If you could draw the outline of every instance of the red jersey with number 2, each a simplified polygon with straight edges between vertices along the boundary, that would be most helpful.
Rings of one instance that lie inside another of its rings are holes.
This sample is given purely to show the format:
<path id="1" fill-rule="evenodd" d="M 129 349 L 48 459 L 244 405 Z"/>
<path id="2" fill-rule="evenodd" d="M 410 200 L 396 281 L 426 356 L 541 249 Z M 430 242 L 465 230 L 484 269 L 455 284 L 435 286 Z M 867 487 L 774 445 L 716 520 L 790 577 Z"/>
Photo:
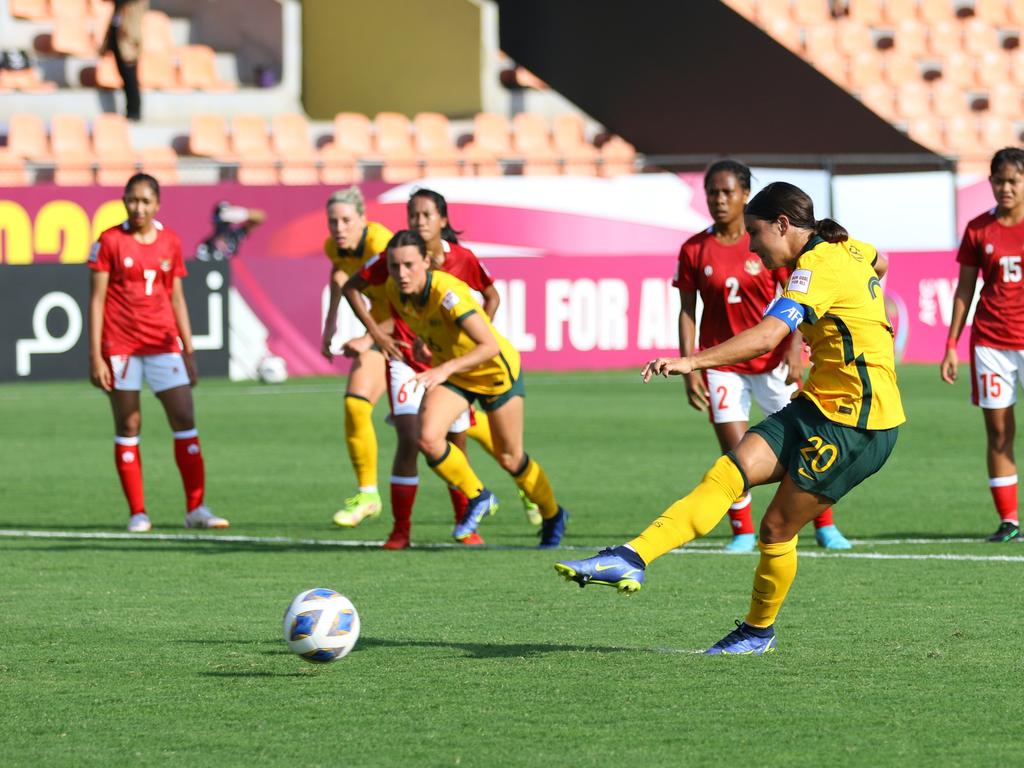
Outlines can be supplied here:
<path id="1" fill-rule="evenodd" d="M 92 270 L 110 273 L 104 310 L 101 350 L 105 357 L 116 355 L 147 355 L 182 351 L 178 340 L 179 332 L 172 308 L 171 295 L 174 278 L 186 276 L 180 240 L 177 234 L 156 222 L 157 236 L 152 244 L 139 243 L 128 228 L 126 223 L 103 232 L 91 251 L 88 265 Z"/>
<path id="2" fill-rule="evenodd" d="M 973 320 L 971 344 L 1001 349 L 1024 350 L 1024 246 L 1024 222 L 1010 226 L 998 223 L 994 209 L 968 222 L 957 257 L 959 264 L 978 268 L 981 277 L 984 281 Z"/>
<path id="3" fill-rule="evenodd" d="M 777 285 L 784 286 L 789 278 L 786 269 L 770 270 L 764 267 L 759 257 L 749 250 L 749 235 L 745 233 L 734 245 L 724 245 L 716 239 L 712 227 L 688 239 L 681 247 L 676 275 L 672 284 L 684 292 L 699 293 L 703 303 L 699 340 L 701 349 L 710 348 L 761 322 L 765 308 L 776 296 Z M 775 369 L 782 361 L 785 350 L 790 343 L 788 336 L 775 350 L 749 361 L 715 369 L 737 373 L 758 374 Z"/>
<path id="4" fill-rule="evenodd" d="M 445 256 L 444 262 L 438 269 L 458 278 L 472 289 L 480 292 L 494 283 L 486 269 L 472 251 L 456 243 L 441 240 Z M 408 325 L 393 311 L 394 325 L 393 338 L 401 343 L 404 360 L 414 371 L 419 372 L 429 369 L 431 365 L 412 358 L 412 345 L 417 337 Z M 389 275 L 387 267 L 386 254 L 382 253 L 368 260 L 360 272 L 360 276 L 371 285 L 381 285 L 385 283 Z"/>

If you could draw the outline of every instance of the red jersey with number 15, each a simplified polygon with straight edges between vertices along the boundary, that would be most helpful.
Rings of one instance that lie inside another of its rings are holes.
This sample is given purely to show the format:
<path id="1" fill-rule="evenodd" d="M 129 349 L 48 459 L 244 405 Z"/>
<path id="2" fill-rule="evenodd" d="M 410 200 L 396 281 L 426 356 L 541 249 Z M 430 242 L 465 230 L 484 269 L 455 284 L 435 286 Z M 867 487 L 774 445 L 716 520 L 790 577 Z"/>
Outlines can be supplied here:
<path id="1" fill-rule="evenodd" d="M 442 240 L 442 246 L 445 256 L 444 263 L 434 268 L 452 275 L 468 285 L 472 289 L 480 292 L 494 283 L 486 269 L 472 251 L 456 243 Z M 392 311 L 394 322 L 393 338 L 409 346 L 400 345 L 406 363 L 414 370 L 418 372 L 430 369 L 430 365 L 414 359 L 412 355 L 412 345 L 417 337 L 405 321 Z M 359 275 L 371 285 L 383 285 L 387 280 L 389 275 L 387 267 L 386 253 L 381 253 L 367 261 Z"/>
<path id="2" fill-rule="evenodd" d="M 101 348 L 103 356 L 122 355 L 147 355 L 182 351 L 178 340 L 179 332 L 170 301 L 174 278 L 186 276 L 180 240 L 176 233 L 154 221 L 157 232 L 156 240 L 150 244 L 142 244 L 134 238 L 126 223 L 103 232 L 91 251 L 88 265 L 91 270 L 110 273 L 104 310 Z"/>
<path id="3" fill-rule="evenodd" d="M 717 241 L 712 227 L 687 239 L 681 248 L 673 286 L 685 292 L 699 293 L 703 304 L 699 340 L 701 349 L 710 348 L 761 322 L 765 308 L 776 296 L 777 286 L 785 286 L 788 279 L 788 270 L 769 270 L 764 267 L 759 257 L 749 250 L 749 235 L 745 233 L 735 244 L 725 245 Z M 758 374 L 775 369 L 781 363 L 786 348 L 790 342 L 788 338 L 773 351 L 749 361 L 716 369 L 735 373 Z"/>
<path id="4" fill-rule="evenodd" d="M 993 209 L 971 220 L 967 225 L 956 260 L 962 265 L 979 268 L 984 283 L 974 315 L 971 339 L 973 344 L 1000 349 L 1023 350 L 1024 346 L 1024 266 L 1024 222 L 1010 226 L 999 223 Z"/>

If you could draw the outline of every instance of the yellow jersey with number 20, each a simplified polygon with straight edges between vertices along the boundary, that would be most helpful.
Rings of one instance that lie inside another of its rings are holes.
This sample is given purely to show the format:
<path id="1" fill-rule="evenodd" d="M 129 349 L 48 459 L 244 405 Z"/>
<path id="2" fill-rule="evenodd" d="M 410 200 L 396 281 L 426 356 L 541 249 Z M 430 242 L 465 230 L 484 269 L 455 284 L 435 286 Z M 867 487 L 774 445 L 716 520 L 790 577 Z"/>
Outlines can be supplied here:
<path id="1" fill-rule="evenodd" d="M 455 373 L 447 379 L 451 384 L 471 392 L 484 395 L 499 395 L 509 390 L 520 374 L 520 355 L 511 343 L 495 330 L 489 318 L 472 295 L 469 287 L 459 279 L 443 271 L 429 270 L 427 274 L 427 283 L 422 293 L 416 296 L 403 296 L 390 276 L 386 283 L 386 294 L 393 313 L 404 320 L 409 326 L 431 349 L 435 366 L 466 354 L 478 345 L 462 329 L 461 324 L 468 316 L 476 314 L 483 319 L 499 343 L 499 354 L 472 370 Z"/>
<path id="2" fill-rule="evenodd" d="M 841 424 L 872 430 L 890 429 L 904 422 L 905 417 L 896 380 L 893 332 L 885 311 L 883 292 L 873 266 L 877 258 L 877 250 L 869 244 L 851 239 L 840 243 L 830 243 L 814 235 L 801 254 L 782 296 L 800 304 L 805 312 L 799 329 L 811 347 L 811 370 L 807 383 L 799 394 L 815 403 L 827 418 Z"/>

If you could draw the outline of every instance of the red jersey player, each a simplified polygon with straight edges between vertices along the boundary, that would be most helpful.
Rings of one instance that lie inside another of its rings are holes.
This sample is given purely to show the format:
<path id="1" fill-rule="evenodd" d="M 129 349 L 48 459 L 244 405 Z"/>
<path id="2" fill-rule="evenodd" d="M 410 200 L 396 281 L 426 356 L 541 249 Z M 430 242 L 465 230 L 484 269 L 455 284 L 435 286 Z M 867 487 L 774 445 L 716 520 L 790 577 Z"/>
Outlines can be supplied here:
<path id="1" fill-rule="evenodd" d="M 1000 521 L 999 529 L 987 539 L 993 542 L 1007 542 L 1020 536 L 1017 494 L 1018 481 L 1013 446 L 1015 430 L 1014 406 L 1018 381 L 1024 381 L 1024 220 L 1024 149 L 1004 148 L 995 153 L 991 161 L 989 178 L 997 206 L 972 220 L 967 225 L 957 257 L 960 266 L 945 354 L 940 367 L 940 375 L 945 382 L 954 383 L 958 373 L 957 341 L 965 325 L 979 275 L 984 279 L 971 330 L 972 401 L 982 409 L 987 437 L 987 464 L 990 489 Z"/>
<path id="2" fill-rule="evenodd" d="M 681 356 L 688 357 L 694 353 L 696 330 L 696 297 L 699 292 L 704 306 L 699 330 L 701 348 L 713 347 L 762 322 L 763 312 L 789 278 L 785 270 L 766 270 L 758 256 L 749 250 L 750 239 L 744 227 L 743 210 L 750 191 L 750 171 L 745 165 L 729 159 L 711 164 L 703 178 L 708 207 L 714 222 L 712 226 L 688 239 L 681 248 L 674 286 L 680 290 L 681 305 L 679 331 Z M 796 334 L 773 351 L 747 362 L 684 376 L 690 406 L 708 412 L 723 454 L 735 449 L 747 430 L 752 397 L 767 417 L 789 403 L 798 386 L 802 370 L 801 338 Z M 751 497 L 748 492 L 728 510 L 734 536 L 725 549 L 738 552 L 751 552 L 757 544 L 751 514 Z M 820 546 L 830 549 L 849 549 L 851 545 L 834 524 L 830 508 L 815 520 L 816 538 Z"/>
<path id="3" fill-rule="evenodd" d="M 175 458 L 183 480 L 186 499 L 185 528 L 228 528 L 228 521 L 213 514 L 203 503 L 205 478 L 204 464 L 195 424 L 191 389 L 197 378 L 188 313 L 181 282 L 186 273 L 179 236 L 154 219 L 160 205 L 159 183 L 151 175 L 137 174 L 130 178 L 123 193 L 128 220 L 103 232 L 90 254 L 91 283 L 89 343 L 92 383 L 109 393 L 115 424 L 115 464 L 130 509 L 129 532 L 146 532 L 152 529 L 144 501 L 139 436 L 141 423 L 140 392 L 144 378 L 163 406 L 174 436 Z"/>
<path id="4" fill-rule="evenodd" d="M 417 462 L 418 458 L 419 412 L 425 389 L 413 385 L 413 376 L 430 368 L 429 351 L 417 345 L 417 336 L 400 317 L 392 317 L 390 337 L 382 334 L 378 345 L 388 353 L 388 383 L 392 420 L 397 432 L 398 442 L 392 471 L 391 494 L 394 527 L 384 547 L 396 549 L 407 547 L 410 539 L 411 515 L 418 484 Z M 409 228 L 418 232 L 426 243 L 433 268 L 454 275 L 483 296 L 482 307 L 489 318 L 493 318 L 499 303 L 499 296 L 487 271 L 472 252 L 458 243 L 457 233 L 450 224 L 446 201 L 442 195 L 430 189 L 417 189 L 407 203 L 407 216 Z M 358 316 L 362 307 L 357 295 L 368 286 L 384 285 L 388 277 L 387 258 L 382 254 L 367 262 L 357 277 L 346 284 L 344 293 Z M 487 419 L 475 420 L 468 409 L 452 424 L 449 437 L 464 452 L 468 433 L 493 455 L 494 451 Z M 456 488 L 450 488 L 456 522 L 461 521 L 469 500 Z M 524 498 L 524 506 L 537 517 L 538 526 L 540 516 L 535 505 Z M 483 540 L 475 533 L 461 543 L 482 544 Z M 372 332 L 369 317 L 359 316 Z"/>

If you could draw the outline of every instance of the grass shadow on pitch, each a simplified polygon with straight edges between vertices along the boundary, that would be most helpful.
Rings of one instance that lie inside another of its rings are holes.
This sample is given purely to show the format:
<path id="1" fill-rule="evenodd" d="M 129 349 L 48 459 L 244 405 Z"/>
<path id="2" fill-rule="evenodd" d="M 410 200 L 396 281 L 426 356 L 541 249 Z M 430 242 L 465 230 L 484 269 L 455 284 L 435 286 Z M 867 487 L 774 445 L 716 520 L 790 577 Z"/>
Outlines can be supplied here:
<path id="1" fill-rule="evenodd" d="M 466 658 L 490 659 L 530 657 L 554 653 L 602 653 L 645 652 L 650 649 L 608 646 L 542 643 L 495 643 L 473 642 L 450 642 L 438 640 L 396 640 L 362 636 L 352 653 L 364 652 L 377 648 L 385 649 L 398 648 L 429 648 L 459 650 Z"/>

